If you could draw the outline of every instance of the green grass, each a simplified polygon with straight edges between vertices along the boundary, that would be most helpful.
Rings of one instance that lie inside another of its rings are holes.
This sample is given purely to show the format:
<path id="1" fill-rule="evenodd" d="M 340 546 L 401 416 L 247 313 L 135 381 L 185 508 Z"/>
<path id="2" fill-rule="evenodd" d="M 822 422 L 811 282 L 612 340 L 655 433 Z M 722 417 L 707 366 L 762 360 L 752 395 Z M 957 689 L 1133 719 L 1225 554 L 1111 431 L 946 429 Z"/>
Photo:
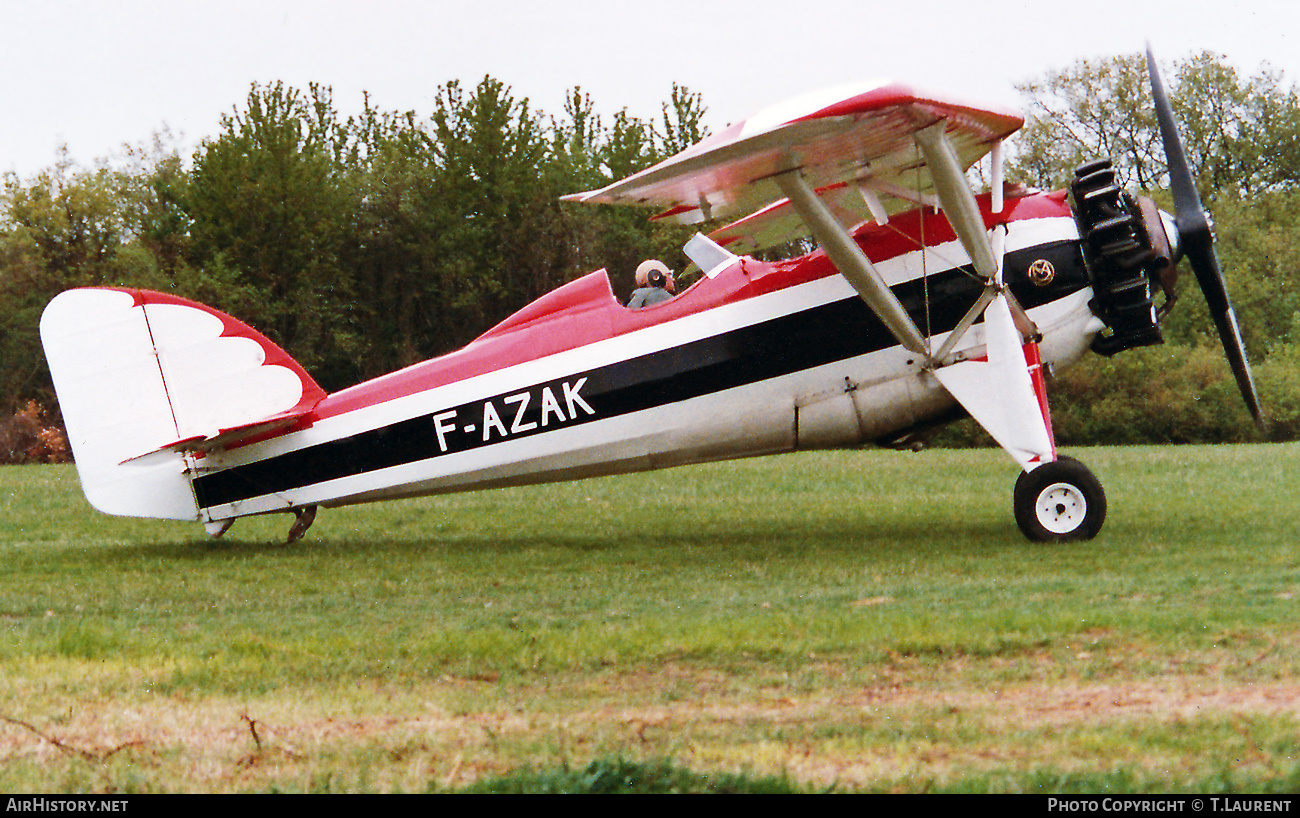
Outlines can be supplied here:
<path id="1" fill-rule="evenodd" d="M 1299 446 L 1081 449 L 1107 489 L 1111 513 L 1101 536 L 1089 543 L 1044 546 L 1023 540 L 1009 510 L 1016 467 L 998 451 L 813 453 L 582 482 L 323 510 L 305 542 L 285 547 L 286 515 L 242 521 L 222 540 L 209 540 L 197 524 L 115 519 L 89 509 L 70 467 L 0 468 L 0 789 L 8 791 L 446 791 L 474 787 L 563 789 L 612 765 L 669 788 L 788 786 L 802 790 L 1111 791 L 1282 791 L 1300 782 L 1295 709 L 1300 661 Z"/>
<path id="2" fill-rule="evenodd" d="M 695 773 L 662 760 L 647 763 L 633 762 L 620 758 L 594 760 L 582 769 L 573 769 L 566 765 L 554 770 L 523 770 L 492 777 L 460 789 L 461 793 L 482 794 L 669 794 L 678 793 L 741 794 L 796 794 L 810 791 L 784 777 L 774 776 L 755 777 L 745 774 L 728 774 L 708 775 Z"/>

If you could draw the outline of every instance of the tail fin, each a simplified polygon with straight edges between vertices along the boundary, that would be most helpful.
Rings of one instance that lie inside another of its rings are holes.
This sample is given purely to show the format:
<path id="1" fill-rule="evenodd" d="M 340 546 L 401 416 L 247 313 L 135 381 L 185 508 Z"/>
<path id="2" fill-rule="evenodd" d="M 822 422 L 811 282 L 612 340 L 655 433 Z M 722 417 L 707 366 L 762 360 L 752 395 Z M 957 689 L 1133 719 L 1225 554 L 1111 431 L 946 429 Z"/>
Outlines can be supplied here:
<path id="1" fill-rule="evenodd" d="M 234 428 L 283 428 L 285 419 L 305 416 L 326 394 L 289 355 L 251 327 L 211 308 L 177 297 L 152 291 L 90 288 L 65 291 L 50 302 L 41 318 L 41 337 L 86 498 L 99 510 L 114 515 L 196 520 L 201 518 L 190 481 L 191 451 L 205 450 L 194 442 L 226 440 Z"/>

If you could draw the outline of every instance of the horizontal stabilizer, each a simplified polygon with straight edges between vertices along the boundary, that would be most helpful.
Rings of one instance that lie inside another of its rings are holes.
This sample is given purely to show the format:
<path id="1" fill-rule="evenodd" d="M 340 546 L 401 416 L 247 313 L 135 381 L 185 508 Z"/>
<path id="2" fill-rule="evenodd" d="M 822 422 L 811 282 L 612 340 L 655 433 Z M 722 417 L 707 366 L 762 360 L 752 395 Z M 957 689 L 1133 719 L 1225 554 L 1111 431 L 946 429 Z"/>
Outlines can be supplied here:
<path id="1" fill-rule="evenodd" d="M 310 409 L 281 414 L 264 420 L 223 429 L 209 435 L 192 435 L 122 461 L 122 465 L 141 462 L 165 454 L 203 454 L 216 450 L 236 447 L 258 439 L 264 439 L 275 436 L 291 428 L 299 427 L 310 414 Z"/>

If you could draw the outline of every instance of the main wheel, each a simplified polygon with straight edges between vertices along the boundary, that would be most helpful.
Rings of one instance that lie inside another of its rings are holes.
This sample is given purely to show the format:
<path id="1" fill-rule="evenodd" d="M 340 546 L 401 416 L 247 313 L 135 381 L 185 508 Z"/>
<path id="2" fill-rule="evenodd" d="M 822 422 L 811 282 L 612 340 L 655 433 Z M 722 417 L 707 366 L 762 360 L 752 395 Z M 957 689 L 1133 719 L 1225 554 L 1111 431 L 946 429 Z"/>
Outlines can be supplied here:
<path id="1" fill-rule="evenodd" d="M 1014 510 L 1017 523 L 1025 536 L 1034 541 L 1049 542 L 1089 539 L 1094 538 L 1103 525 L 1106 513 L 1106 497 L 1100 482 L 1083 464 L 1071 458 L 1061 457 L 1055 461 L 1041 465 L 1029 472 L 1022 472 L 1017 481 L 1014 492 Z"/>

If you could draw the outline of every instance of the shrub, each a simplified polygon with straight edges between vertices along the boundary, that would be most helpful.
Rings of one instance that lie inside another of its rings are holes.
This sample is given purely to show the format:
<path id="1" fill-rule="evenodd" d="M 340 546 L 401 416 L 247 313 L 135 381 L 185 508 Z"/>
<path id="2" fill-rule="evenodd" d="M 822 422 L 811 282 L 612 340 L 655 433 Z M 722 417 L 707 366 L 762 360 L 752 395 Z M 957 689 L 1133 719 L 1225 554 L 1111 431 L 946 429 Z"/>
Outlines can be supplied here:
<path id="1" fill-rule="evenodd" d="M 55 422 L 50 419 L 47 412 L 33 399 L 10 418 L 0 421 L 0 464 L 45 463 L 60 463 L 71 462 L 71 453 L 66 432 Z"/>

